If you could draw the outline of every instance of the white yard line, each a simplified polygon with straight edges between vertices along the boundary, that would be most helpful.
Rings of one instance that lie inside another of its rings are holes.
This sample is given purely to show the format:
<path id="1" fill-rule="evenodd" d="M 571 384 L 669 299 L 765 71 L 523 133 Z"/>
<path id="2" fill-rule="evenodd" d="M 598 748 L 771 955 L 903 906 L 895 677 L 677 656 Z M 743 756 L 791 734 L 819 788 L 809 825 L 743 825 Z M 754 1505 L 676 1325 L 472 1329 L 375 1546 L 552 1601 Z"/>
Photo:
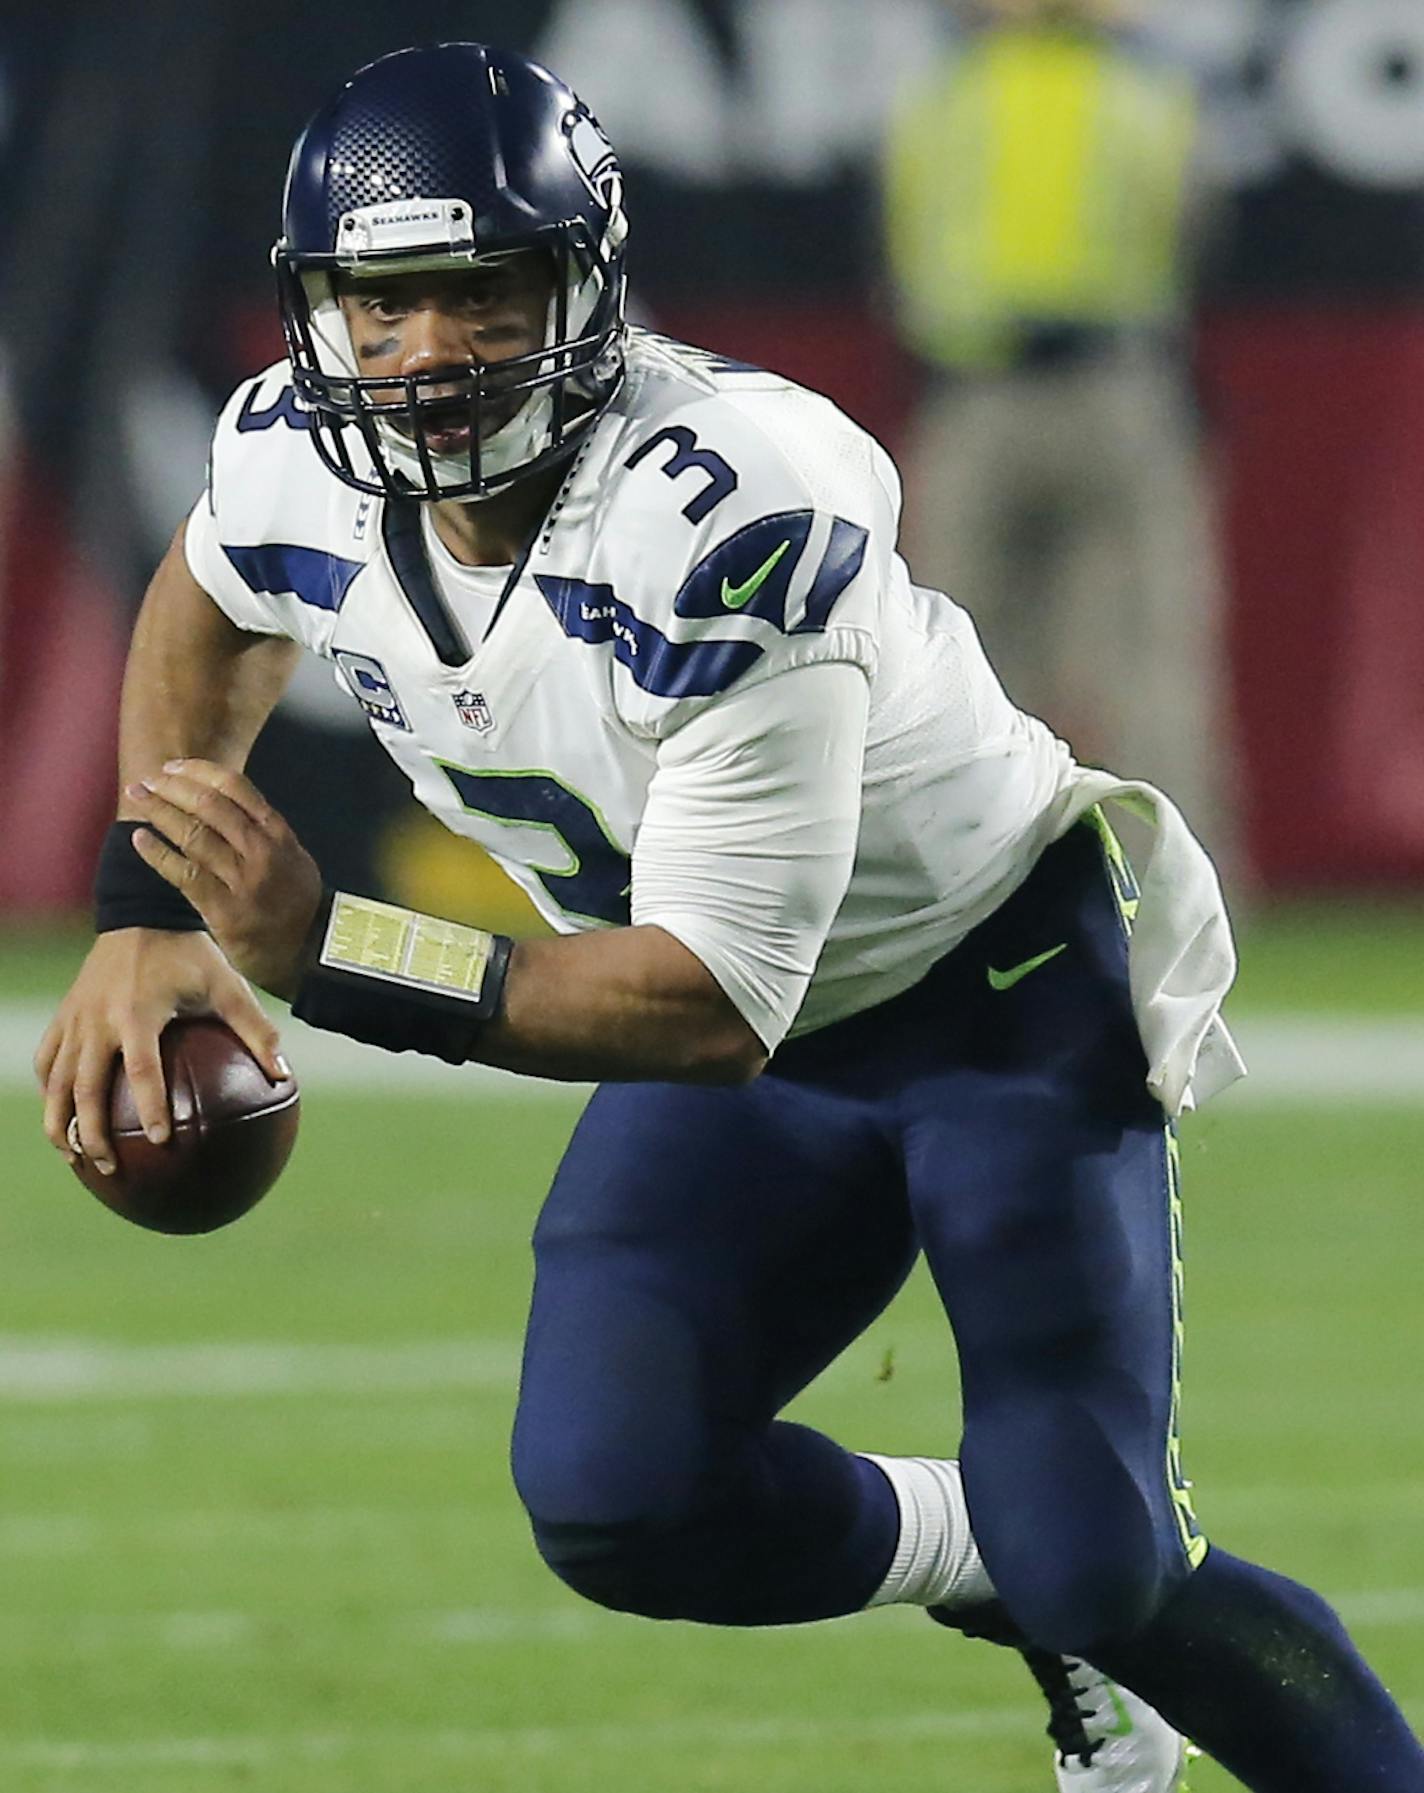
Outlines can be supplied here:
<path id="1" fill-rule="evenodd" d="M 147 1612 L 72 1612 L 36 1619 L 10 1614 L 0 1640 L 0 1660 L 23 1658 L 40 1649 L 62 1648 L 66 1655 L 162 1648 L 178 1652 L 240 1650 L 268 1652 L 269 1615 L 261 1611 L 220 1609 Z M 606 1647 L 645 1623 L 588 1605 L 547 1611 L 474 1608 L 417 1611 L 384 1615 L 353 1625 L 369 1643 L 403 1653 L 415 1648 L 497 1649 L 525 1643 L 583 1645 L 598 1637 Z M 1412 1629 L 1424 1622 L 1424 1587 L 1402 1587 L 1332 1595 L 1329 1600 L 1349 1626 L 1371 1629 Z M 831 1641 L 862 1648 L 868 1634 L 910 1621 L 909 1612 L 888 1608 L 821 1625 L 815 1634 L 818 1649 Z M 311 1614 L 287 1625 L 318 1639 L 337 1628 L 353 1630 L 352 1619 Z M 759 1646 L 807 1639 L 805 1626 L 778 1626 L 758 1630 Z M 407 1515 L 406 1529 L 420 1521 Z"/>
<path id="2" fill-rule="evenodd" d="M 472 1336 L 378 1344 L 251 1341 L 132 1344 L 93 1338 L 0 1332 L 0 1415 L 85 1404 L 141 1404 L 190 1399 L 209 1400 L 439 1394 L 514 1388 L 523 1349 L 520 1335 Z M 844 1356 L 824 1376 L 852 1381 L 870 1375 L 865 1351 Z M 947 1361 L 948 1342 L 945 1330 L 926 1328 L 925 1348 Z M 68 1442 L 52 1435 L 28 1449 L 33 1458 Z M 132 1434 L 123 1441 L 130 1453 L 141 1448 Z M 901 1331 L 902 1350 L 911 1334 Z"/>
<path id="3" fill-rule="evenodd" d="M 1222 1098 L 1222 1108 L 1258 1108 L 1303 1103 L 1345 1103 L 1378 1106 L 1424 1105 L 1424 1022 L 1406 1017 L 1295 1016 L 1249 1014 L 1234 1024 L 1252 1072 L 1249 1078 Z M 388 1054 L 286 1019 L 283 1024 L 284 1045 L 309 1095 L 377 1090 L 386 1094 L 469 1100 L 471 1094 L 559 1105 L 571 1110 L 587 1095 L 586 1087 L 556 1084 L 481 1067 L 457 1068 L 411 1054 Z M 52 1011 L 50 1003 L 0 1004 L 0 1091 L 32 1091 L 31 1056 Z"/>
<path id="4" fill-rule="evenodd" d="M 951 1694 L 945 1711 L 913 1712 L 873 1719 L 826 1720 L 705 1718 L 593 1725 L 583 1724 L 417 1730 L 392 1728 L 238 1736 L 161 1737 L 121 1744 L 33 1739 L 0 1744 L 0 1765 L 80 1772 L 154 1767 L 259 1767 L 296 1762 L 367 1760 L 379 1752 L 399 1753 L 403 1760 L 469 1759 L 607 1749 L 644 1751 L 659 1747 L 754 1749 L 792 1745 L 812 1746 L 829 1740 L 848 1745 L 1012 1735 L 1040 1718 L 1039 1709 L 1029 1704 L 953 1711 Z"/>
<path id="5" fill-rule="evenodd" d="M 745 1719 L 724 1716 L 618 1723 L 427 1729 L 390 1727 L 281 1733 L 154 1737 L 122 1743 L 37 1738 L 0 1742 L 0 1765 L 60 1772 L 93 1773 L 172 1768 L 269 1768 L 299 1763 L 366 1762 L 379 1755 L 397 1755 L 404 1763 L 471 1760 L 605 1750 L 646 1752 L 655 1748 L 750 1750 L 831 1743 L 848 1747 L 992 1738 L 1035 1733 L 1043 1714 L 1037 1705 L 1021 1704 L 955 1710 L 951 1685 L 942 1710 L 905 1712 L 873 1718 Z M 1407 1714 L 1417 1715 L 1421 1700 L 1413 1696 L 1400 1702 Z"/>
<path id="6" fill-rule="evenodd" d="M 473 1506 L 434 1507 L 412 1503 L 408 1508 L 302 1507 L 289 1510 L 258 1508 L 150 1508 L 133 1510 L 120 1516 L 95 1510 L 65 1513 L 21 1512 L 0 1515 L 0 1556 L 24 1559 L 135 1551 L 159 1551 L 170 1557 L 219 1549 L 349 1552 L 353 1547 L 378 1548 L 392 1538 L 435 1530 L 471 1536 L 478 1523 Z"/>
<path id="7" fill-rule="evenodd" d="M 71 1401 L 141 1401 L 199 1397 L 220 1399 L 271 1396 L 360 1395 L 510 1387 L 519 1369 L 519 1345 L 514 1339 L 468 1338 L 384 1345 L 266 1343 L 127 1345 L 80 1339 L 0 1335 L 0 1403 L 56 1404 Z"/>
<path id="8" fill-rule="evenodd" d="M 179 1611 L 168 1612 L 71 1613 L 32 1619 L 10 1613 L 0 1637 L 0 1661 L 26 1657 L 38 1648 L 108 1656 L 115 1651 L 160 1648 L 176 1651 L 271 1650 L 268 1614 L 241 1610 Z M 558 1611 L 512 1611 L 488 1609 L 413 1612 L 354 1623 L 348 1614 L 323 1620 L 319 1614 L 284 1620 L 285 1629 L 300 1631 L 313 1639 L 354 1631 L 393 1650 L 500 1647 L 518 1643 L 566 1643 L 582 1645 L 595 1636 L 607 1637 L 621 1624 L 618 1617 L 591 1606 Z"/>
<path id="9" fill-rule="evenodd" d="M 1235 1029 L 1251 1074 L 1222 1096 L 1222 1113 L 1230 1106 L 1255 1107 L 1308 1103 L 1381 1106 L 1424 1105 L 1424 1021 L 1406 1017 L 1246 1016 Z"/>

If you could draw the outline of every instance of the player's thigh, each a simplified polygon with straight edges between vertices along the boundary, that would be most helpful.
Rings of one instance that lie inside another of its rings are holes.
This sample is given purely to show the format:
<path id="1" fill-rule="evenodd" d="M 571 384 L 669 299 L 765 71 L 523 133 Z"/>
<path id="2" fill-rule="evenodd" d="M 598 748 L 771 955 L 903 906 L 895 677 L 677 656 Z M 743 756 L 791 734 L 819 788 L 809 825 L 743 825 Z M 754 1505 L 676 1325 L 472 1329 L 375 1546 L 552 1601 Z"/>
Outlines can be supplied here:
<path id="1" fill-rule="evenodd" d="M 894 1144 L 872 1120 L 839 1100 L 766 1075 L 745 1089 L 727 1090 L 671 1085 L 606 1085 L 594 1095 L 573 1137 L 535 1231 L 535 1276 L 515 1445 L 526 1476 L 558 1452 L 555 1474 L 620 1482 L 632 1462 L 668 1482 L 665 1505 L 675 1506 L 681 1482 L 700 1474 L 714 1424 L 764 1424 L 881 1311 L 903 1280 L 916 1251 Z"/>
<path id="2" fill-rule="evenodd" d="M 1097 1641 L 1131 1634 L 1152 1618 L 1204 1551 L 1182 1475 L 1178 1434 L 1179 1274 L 1170 1147 L 1164 1130 L 1133 1127 L 1111 1145 L 1065 1144 L 1056 1165 L 1022 1153 L 1000 1160 L 1001 1196 L 993 1215 L 938 1228 L 933 1239 L 933 1265 L 959 1349 L 964 1389 L 963 1474 L 976 1539 L 1000 1595 L 1029 1634 L 1050 1648 L 1083 1654 Z"/>
<path id="3" fill-rule="evenodd" d="M 996 1451 L 1039 1453 L 1049 1435 L 1060 1439 L 1063 1454 L 1086 1466 L 1080 1427 L 1128 1461 L 1140 1457 L 1157 1469 L 1164 1461 L 1174 1391 L 1177 1265 L 1168 1138 L 1160 1114 L 1110 1131 L 1080 1124 L 1043 1101 L 1041 1092 L 1021 1092 L 1020 1099 L 1000 1104 L 980 1097 L 974 1129 L 945 1128 L 936 1141 L 947 1162 L 943 1180 L 926 1178 L 915 1205 L 927 1258 L 955 1331 L 962 1366 L 967 1436 L 981 1427 Z M 986 1151 L 982 1133 L 998 1112 L 1004 1136 Z M 1053 1475 L 1076 1473 L 1073 1463 L 1053 1463 Z M 976 1167 L 969 1177 L 955 1173 L 953 1159 Z"/>
<path id="4" fill-rule="evenodd" d="M 1127 989 L 1126 942 L 1093 840 L 1081 829 L 1055 849 L 1061 888 L 1046 879 L 985 947 L 1001 970 L 1061 944 L 1062 952 L 1005 991 L 983 985 L 979 1061 L 950 1080 L 914 1122 L 907 1162 L 912 1203 L 922 1243 L 955 1333 L 963 1375 L 965 1484 L 981 1549 L 1004 1597 L 1044 1602 L 1045 1629 L 1066 1606 L 1101 1602 L 1103 1636 L 1157 1598 L 1197 1548 L 1181 1487 L 1176 1443 L 1179 1265 L 1174 1149 L 1160 1108 L 1145 1089 L 1145 1064 Z"/>

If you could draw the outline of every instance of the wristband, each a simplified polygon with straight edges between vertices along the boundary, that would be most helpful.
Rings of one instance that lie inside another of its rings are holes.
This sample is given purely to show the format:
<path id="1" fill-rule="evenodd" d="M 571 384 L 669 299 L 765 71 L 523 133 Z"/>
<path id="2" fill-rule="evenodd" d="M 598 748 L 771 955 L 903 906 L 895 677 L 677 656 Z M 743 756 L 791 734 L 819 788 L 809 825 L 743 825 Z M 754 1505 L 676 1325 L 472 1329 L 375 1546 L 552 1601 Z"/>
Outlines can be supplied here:
<path id="1" fill-rule="evenodd" d="M 133 834 L 147 823 L 129 820 L 114 822 L 107 831 L 98 860 L 94 884 L 95 928 L 97 934 L 132 927 L 179 931 L 201 931 L 207 925 L 187 899 L 139 856 L 133 846 Z"/>
<path id="2" fill-rule="evenodd" d="M 466 1063 L 482 1027 L 499 1014 L 513 940 L 362 896 L 333 891 L 326 896 L 312 928 L 306 969 L 291 1008 L 298 1020 L 393 1051 L 419 1051 L 455 1064 Z"/>

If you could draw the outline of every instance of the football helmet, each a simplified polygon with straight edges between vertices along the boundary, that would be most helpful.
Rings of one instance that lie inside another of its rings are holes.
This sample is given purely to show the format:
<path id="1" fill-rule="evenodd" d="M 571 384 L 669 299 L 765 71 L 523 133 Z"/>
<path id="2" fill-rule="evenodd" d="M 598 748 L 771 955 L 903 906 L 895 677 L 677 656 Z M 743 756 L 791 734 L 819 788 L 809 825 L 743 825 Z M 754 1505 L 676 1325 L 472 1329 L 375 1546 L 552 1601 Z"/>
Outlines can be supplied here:
<path id="1" fill-rule="evenodd" d="M 612 399 L 624 375 L 626 220 L 621 172 L 612 146 L 588 108 L 551 73 L 522 55 L 475 43 L 446 43 L 396 52 L 362 68 L 308 124 L 294 146 L 285 188 L 282 235 L 272 251 L 297 402 L 311 417 L 313 443 L 334 475 L 360 491 L 395 497 L 481 499 L 568 457 Z M 361 377 L 337 289 L 337 280 L 476 267 L 528 250 L 548 253 L 554 273 L 543 348 L 516 358 L 408 376 Z M 452 407 L 468 407 L 468 450 L 435 453 L 430 437 L 449 437 Z"/>

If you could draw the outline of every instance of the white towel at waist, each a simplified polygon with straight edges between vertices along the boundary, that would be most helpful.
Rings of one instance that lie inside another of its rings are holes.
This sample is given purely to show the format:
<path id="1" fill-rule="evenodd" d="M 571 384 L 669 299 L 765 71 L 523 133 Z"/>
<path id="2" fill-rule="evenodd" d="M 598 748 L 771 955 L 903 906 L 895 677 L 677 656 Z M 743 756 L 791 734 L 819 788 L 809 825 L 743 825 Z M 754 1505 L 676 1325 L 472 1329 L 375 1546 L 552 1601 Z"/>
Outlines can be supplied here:
<path id="1" fill-rule="evenodd" d="M 1147 1085 L 1173 1119 L 1194 1108 L 1246 1074 L 1246 1066 L 1219 1012 L 1237 971 L 1237 956 L 1216 868 L 1174 804 L 1154 786 L 1096 769 L 1074 766 L 1052 808 L 1052 839 L 1058 839 L 1095 804 L 1119 804 L 1151 826 L 1155 836 L 1146 864 L 1137 870 L 1141 901 L 1128 946 L 1131 998 L 1148 1063 Z"/>

